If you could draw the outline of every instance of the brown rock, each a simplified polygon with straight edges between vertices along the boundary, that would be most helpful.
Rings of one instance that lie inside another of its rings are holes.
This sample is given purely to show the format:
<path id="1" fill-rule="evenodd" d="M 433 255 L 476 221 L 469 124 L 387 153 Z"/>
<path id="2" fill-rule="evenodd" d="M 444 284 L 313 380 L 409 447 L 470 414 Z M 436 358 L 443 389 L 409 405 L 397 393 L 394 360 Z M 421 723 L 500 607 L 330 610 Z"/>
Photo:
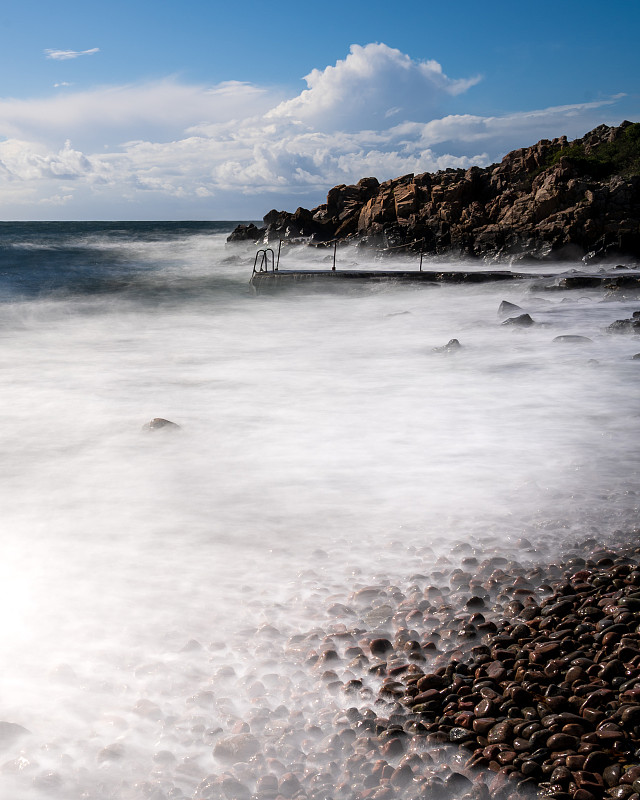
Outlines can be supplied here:
<path id="1" fill-rule="evenodd" d="M 559 752 L 567 750 L 576 750 L 580 741 L 577 737 L 564 733 L 557 733 L 552 735 L 551 735 L 547 741 L 546 745 L 552 752 Z"/>
<path id="2" fill-rule="evenodd" d="M 510 741 L 513 733 L 513 723 L 510 721 L 505 721 L 496 724 L 488 732 L 487 737 L 489 744 L 503 744 Z"/>
<path id="3" fill-rule="evenodd" d="M 384 655 L 393 649 L 393 645 L 389 640 L 382 638 L 378 638 L 372 640 L 369 645 L 372 655 L 380 656 Z"/>

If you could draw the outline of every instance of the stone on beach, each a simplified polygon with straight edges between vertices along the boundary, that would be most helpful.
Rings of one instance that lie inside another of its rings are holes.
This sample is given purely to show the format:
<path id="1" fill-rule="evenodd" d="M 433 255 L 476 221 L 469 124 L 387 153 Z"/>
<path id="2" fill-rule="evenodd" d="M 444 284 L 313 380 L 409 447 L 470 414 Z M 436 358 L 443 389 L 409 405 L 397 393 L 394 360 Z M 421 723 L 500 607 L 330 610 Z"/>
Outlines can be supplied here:
<path id="1" fill-rule="evenodd" d="M 264 727 L 259 739 L 237 723 L 237 733 L 217 739 L 213 752 L 246 791 L 254 785 L 264 789 L 264 797 L 348 797 L 357 800 L 372 798 L 477 797 L 526 798 L 538 789 L 548 796 L 574 800 L 629 799 L 639 778 L 630 766 L 640 748 L 640 640 L 635 616 L 640 610 L 640 549 L 632 545 L 605 550 L 588 538 L 579 553 L 559 564 L 524 566 L 495 552 L 490 557 L 461 548 L 458 557 L 468 571 L 450 565 L 413 578 L 406 587 L 381 583 L 356 588 L 350 598 L 356 618 L 330 635 L 319 630 L 291 638 L 302 646 L 290 653 L 308 666 L 302 696 L 317 703 L 324 692 L 325 717 L 333 727 L 296 734 L 295 702 L 270 737 Z M 280 752 L 277 772 L 272 758 L 248 780 L 241 763 L 263 763 L 261 752 Z M 385 634 L 376 626 L 375 610 L 385 605 Z M 355 704 L 342 712 L 335 706 L 338 697 Z M 532 541 L 522 538 L 517 546 L 532 549 Z M 331 655 L 331 670 L 321 664 Z M 307 737 L 301 750 L 293 744 Z M 323 763 L 333 765 L 323 774 Z"/>
<path id="2" fill-rule="evenodd" d="M 256 755 L 260 749 L 260 745 L 258 739 L 250 733 L 242 733 L 221 738 L 215 745 L 213 751 L 213 755 L 218 759 L 233 763 L 240 761 L 245 761 Z"/>

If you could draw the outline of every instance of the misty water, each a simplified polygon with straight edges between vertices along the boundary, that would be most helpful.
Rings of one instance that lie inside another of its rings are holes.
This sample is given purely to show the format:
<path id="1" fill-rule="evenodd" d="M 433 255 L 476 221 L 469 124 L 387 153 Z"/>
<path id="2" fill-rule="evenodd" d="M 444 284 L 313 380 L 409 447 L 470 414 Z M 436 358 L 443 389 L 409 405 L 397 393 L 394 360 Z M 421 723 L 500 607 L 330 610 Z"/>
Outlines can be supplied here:
<path id="1" fill-rule="evenodd" d="M 606 333 L 606 326 L 638 309 L 637 297 L 598 289 L 544 291 L 534 279 L 506 284 L 414 286 L 393 283 L 342 287 L 339 292 L 296 290 L 256 295 L 249 284 L 254 247 L 226 245 L 223 225 L 14 225 L 0 229 L 1 520 L 0 557 L 0 722 L 23 726 L 27 734 L 0 726 L 0 797 L 13 798 L 197 798 L 202 780 L 224 768 L 211 755 L 215 740 L 265 707 L 281 720 L 293 709 L 328 734 L 327 711 L 370 702 L 366 696 L 299 698 L 306 672 L 286 647 L 293 636 L 346 623 L 330 611 L 359 588 L 383 581 L 402 590 L 415 573 L 427 573 L 460 542 L 530 561 L 552 559 L 582 536 L 604 541 L 615 530 L 632 530 L 637 513 L 639 403 L 637 337 Z M 526 330 L 503 325 L 497 309 L 503 299 L 521 305 L 539 324 Z M 286 265 L 325 266 L 326 250 L 286 250 Z M 376 267 L 371 256 L 348 249 L 338 252 L 338 265 Z M 142 430 L 155 417 L 170 419 L 181 429 Z M 591 338 L 583 344 L 552 342 L 567 333 Z M 456 353 L 435 351 L 454 337 L 463 345 Z M 583 266 L 577 263 L 553 266 L 558 272 Z"/>

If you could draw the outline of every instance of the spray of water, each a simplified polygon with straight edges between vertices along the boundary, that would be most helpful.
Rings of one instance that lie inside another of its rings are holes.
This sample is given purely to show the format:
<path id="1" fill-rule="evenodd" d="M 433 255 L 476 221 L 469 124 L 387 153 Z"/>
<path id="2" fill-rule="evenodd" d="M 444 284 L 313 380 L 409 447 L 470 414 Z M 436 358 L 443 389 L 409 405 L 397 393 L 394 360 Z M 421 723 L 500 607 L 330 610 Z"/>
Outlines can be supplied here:
<path id="1" fill-rule="evenodd" d="M 112 264 L 136 263 L 136 270 L 113 269 L 107 285 L 98 269 L 90 290 L 58 285 L 53 292 L 20 295 L 2 305 L 0 367 L 4 391 L 0 429 L 3 534 L 0 564 L 0 624 L 2 629 L 0 719 L 15 726 L 0 732 L 0 786 L 7 797 L 38 798 L 214 797 L 201 783 L 225 764 L 211 755 L 221 737 L 247 733 L 279 742 L 276 759 L 295 747 L 313 764 L 314 739 L 345 727 L 336 717 L 341 708 L 372 703 L 373 693 L 344 698 L 312 690 L 304 653 L 342 631 L 339 610 L 366 586 L 407 587 L 413 574 L 431 574 L 445 555 L 454 567 L 468 547 L 544 559 L 575 537 L 627 527 L 636 510 L 638 407 L 634 338 L 604 333 L 607 324 L 636 310 L 634 300 L 596 290 L 543 293 L 529 283 L 415 288 L 398 284 L 351 287 L 340 293 L 306 292 L 256 296 L 249 287 L 250 251 L 225 247 L 223 235 L 184 234 L 173 239 L 88 237 L 81 246 Z M 503 325 L 497 309 L 503 299 L 522 306 L 538 324 L 525 330 Z M 170 419 L 181 429 L 141 430 L 154 417 Z M 323 256 L 312 250 L 286 256 L 317 264 Z M 564 333 L 587 336 L 586 344 L 552 342 Z M 257 791 L 249 762 L 244 784 Z M 524 537 L 532 544 L 527 556 L 516 543 Z M 385 612 L 363 624 L 380 627 Z M 461 348 L 438 350 L 454 337 Z M 378 690 L 374 675 L 365 689 Z"/>

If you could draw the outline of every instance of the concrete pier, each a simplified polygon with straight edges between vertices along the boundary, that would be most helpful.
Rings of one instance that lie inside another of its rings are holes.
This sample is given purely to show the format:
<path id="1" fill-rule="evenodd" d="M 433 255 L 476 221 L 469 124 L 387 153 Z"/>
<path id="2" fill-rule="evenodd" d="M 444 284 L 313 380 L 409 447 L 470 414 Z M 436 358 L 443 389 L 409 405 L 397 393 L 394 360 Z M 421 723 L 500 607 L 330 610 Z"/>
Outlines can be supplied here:
<path id="1" fill-rule="evenodd" d="M 254 271 L 251 277 L 251 284 L 256 288 L 283 288 L 287 286 L 314 284 L 334 285 L 346 282 L 390 282 L 436 284 L 445 283 L 476 284 L 501 281 L 526 280 L 542 280 L 548 282 L 548 288 L 567 289 L 582 289 L 606 286 L 621 288 L 640 288 L 640 275 L 637 270 L 627 269 L 618 271 L 610 270 L 595 273 L 572 271 L 557 273 L 518 272 L 509 270 L 379 270 L 353 269 L 319 270 L 295 269 L 270 269 Z"/>

